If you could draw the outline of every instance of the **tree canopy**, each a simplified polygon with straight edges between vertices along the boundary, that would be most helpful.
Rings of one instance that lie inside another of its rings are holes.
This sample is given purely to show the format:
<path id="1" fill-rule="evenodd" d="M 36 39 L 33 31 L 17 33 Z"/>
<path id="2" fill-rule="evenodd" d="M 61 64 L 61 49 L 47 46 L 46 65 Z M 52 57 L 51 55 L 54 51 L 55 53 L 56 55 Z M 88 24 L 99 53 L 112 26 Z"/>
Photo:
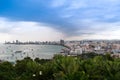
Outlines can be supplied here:
<path id="1" fill-rule="evenodd" d="M 103 55 L 97 55 L 90 53 L 92 54 L 86 54 L 79 56 L 74 57 L 70 56 L 55 55 L 53 59 L 41 59 L 37 58 L 33 60 L 29 57 L 25 58 L 26 59 L 16 61 L 16 64 L 13 65 L 12 63 L 8 62 L 4 62 L 0 63 L 0 80 L 119 80 L 120 74 L 120 59 L 118 58 L 112 58 L 109 54 Z M 88 57 L 85 57 L 86 56 Z"/>

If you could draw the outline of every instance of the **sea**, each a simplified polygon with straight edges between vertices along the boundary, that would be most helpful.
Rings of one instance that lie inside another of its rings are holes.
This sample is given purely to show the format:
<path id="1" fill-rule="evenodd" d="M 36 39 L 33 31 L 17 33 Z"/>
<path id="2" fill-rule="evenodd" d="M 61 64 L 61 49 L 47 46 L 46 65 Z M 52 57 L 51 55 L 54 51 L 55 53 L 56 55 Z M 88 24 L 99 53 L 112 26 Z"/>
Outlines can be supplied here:
<path id="1" fill-rule="evenodd" d="M 52 59 L 55 54 L 59 54 L 64 47 L 63 46 L 55 45 L 22 45 L 8 44 L 0 44 L 0 60 L 3 61 L 15 62 L 15 61 L 24 59 L 26 57 L 31 57 L 33 59 L 37 58 L 44 59 Z"/>

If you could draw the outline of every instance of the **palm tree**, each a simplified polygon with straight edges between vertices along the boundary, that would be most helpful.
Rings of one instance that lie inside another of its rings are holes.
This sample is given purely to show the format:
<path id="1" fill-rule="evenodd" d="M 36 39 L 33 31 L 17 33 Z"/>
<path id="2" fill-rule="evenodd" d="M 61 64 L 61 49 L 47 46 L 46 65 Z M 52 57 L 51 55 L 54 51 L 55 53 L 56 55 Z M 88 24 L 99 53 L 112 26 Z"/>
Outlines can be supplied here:
<path id="1" fill-rule="evenodd" d="M 65 56 L 67 57 L 60 56 L 56 56 L 58 57 L 54 60 L 54 64 L 56 67 L 56 71 L 57 71 L 54 75 L 55 79 L 58 80 L 79 80 L 83 79 L 81 80 L 86 80 L 85 77 L 86 74 L 84 72 L 80 71 L 79 70 L 79 66 L 80 68 L 79 64 L 79 60 L 77 58 L 73 57 L 69 57 Z M 84 76 L 84 79 L 83 78 L 82 76 Z"/>

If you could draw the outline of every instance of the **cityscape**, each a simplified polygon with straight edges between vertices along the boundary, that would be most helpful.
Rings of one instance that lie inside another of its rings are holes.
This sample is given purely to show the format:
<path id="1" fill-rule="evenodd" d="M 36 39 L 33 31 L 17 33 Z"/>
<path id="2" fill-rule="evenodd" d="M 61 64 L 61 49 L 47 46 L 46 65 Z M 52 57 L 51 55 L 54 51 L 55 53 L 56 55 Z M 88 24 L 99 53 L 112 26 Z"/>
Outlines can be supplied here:
<path id="1" fill-rule="evenodd" d="M 5 42 L 5 44 L 9 44 L 24 45 L 32 45 L 30 44 L 35 45 L 60 45 L 65 47 L 60 53 L 64 55 L 68 55 L 75 56 L 86 53 L 92 53 L 101 54 L 105 55 L 105 54 L 109 53 L 112 55 L 110 56 L 116 57 L 120 57 L 120 40 L 89 40 L 73 41 L 64 41 L 64 40 L 49 42 L 51 41 L 39 42 L 41 41 L 37 41 L 33 42 L 35 41 L 22 42 L 18 40 L 11 42 Z"/>
<path id="2" fill-rule="evenodd" d="M 78 55 L 86 53 L 92 53 L 101 54 L 105 55 L 106 53 L 110 53 L 112 57 L 113 56 L 120 57 L 120 40 L 84 40 L 82 41 L 68 41 L 64 44 L 68 46 L 69 46 L 70 50 L 68 49 L 69 50 L 66 49 L 67 52 L 68 50 L 68 55 Z"/>
<path id="3" fill-rule="evenodd" d="M 18 40 L 10 42 L 8 41 L 7 43 L 5 40 L 5 44 L 12 44 L 25 45 L 33 44 L 40 45 L 64 45 L 64 40 L 56 41 L 42 41 L 44 42 L 38 41 L 32 41 L 22 42 Z"/>
<path id="4" fill-rule="evenodd" d="M 0 80 L 120 80 L 120 0 L 0 0 Z"/>

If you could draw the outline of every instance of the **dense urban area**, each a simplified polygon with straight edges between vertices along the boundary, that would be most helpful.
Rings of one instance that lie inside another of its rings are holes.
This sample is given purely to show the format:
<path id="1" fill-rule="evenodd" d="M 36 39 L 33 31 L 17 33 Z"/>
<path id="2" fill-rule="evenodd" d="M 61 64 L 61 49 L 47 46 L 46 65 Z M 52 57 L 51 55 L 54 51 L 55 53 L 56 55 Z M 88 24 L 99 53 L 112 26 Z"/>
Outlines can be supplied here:
<path id="1" fill-rule="evenodd" d="M 70 55 L 77 55 L 87 53 L 92 53 L 90 52 L 98 54 L 103 54 L 110 53 L 112 57 L 113 56 L 116 57 L 120 57 L 119 52 L 120 54 L 120 41 L 118 40 L 85 40 L 81 41 L 66 41 L 65 46 L 66 44 L 69 48 L 70 49 L 66 49 L 64 50 L 65 54 Z"/>

